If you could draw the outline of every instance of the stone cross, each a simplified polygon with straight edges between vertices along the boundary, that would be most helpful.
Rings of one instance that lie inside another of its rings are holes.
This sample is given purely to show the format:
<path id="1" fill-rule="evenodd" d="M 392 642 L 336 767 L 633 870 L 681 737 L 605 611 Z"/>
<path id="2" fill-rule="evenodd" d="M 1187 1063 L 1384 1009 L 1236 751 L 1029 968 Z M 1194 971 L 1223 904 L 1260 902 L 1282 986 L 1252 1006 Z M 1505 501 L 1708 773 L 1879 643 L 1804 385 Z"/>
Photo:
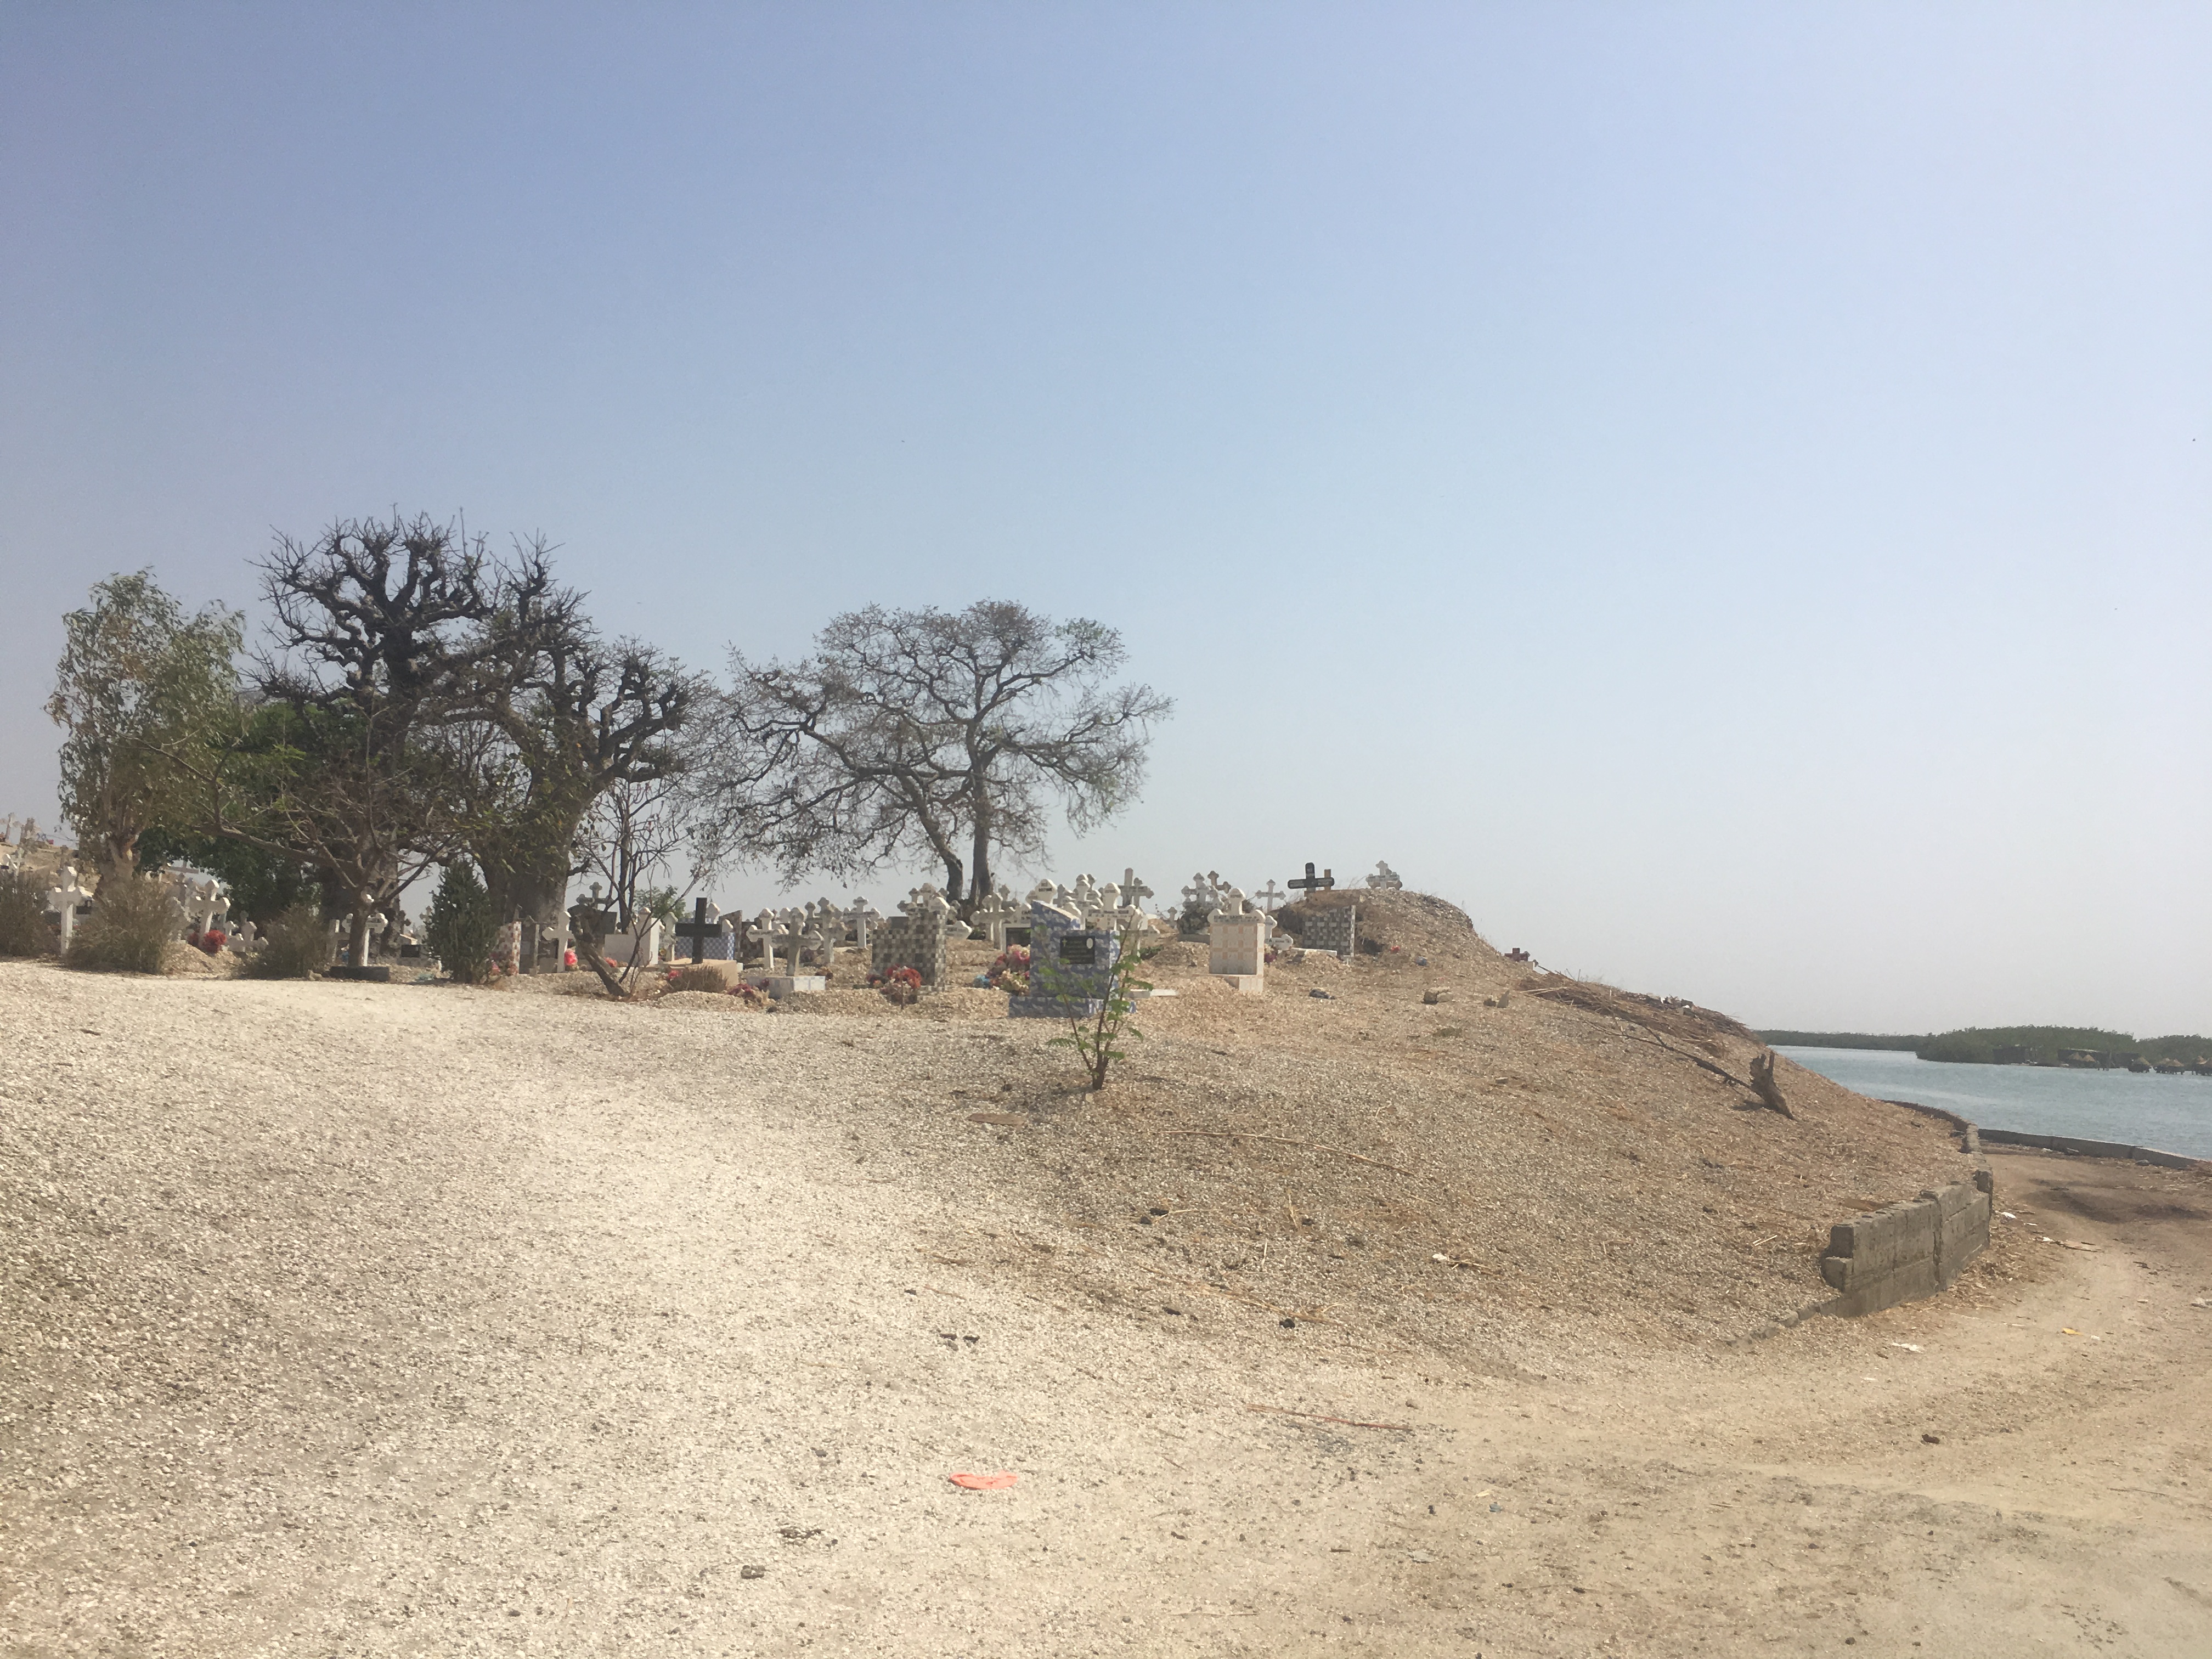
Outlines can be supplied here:
<path id="1" fill-rule="evenodd" d="M 775 970 L 777 950 L 781 934 L 779 914 L 764 907 L 744 930 L 744 939 L 762 948 L 764 969 L 771 975 Z"/>
<path id="2" fill-rule="evenodd" d="M 1403 890 L 1403 882 L 1386 862 L 1378 861 L 1376 872 L 1365 878 L 1365 884 L 1371 889 Z"/>
<path id="3" fill-rule="evenodd" d="M 1181 890 L 1185 909 L 1200 908 L 1210 912 L 1216 900 L 1213 884 L 1204 874 L 1195 874 L 1189 884 Z"/>
<path id="4" fill-rule="evenodd" d="M 804 910 L 805 923 L 803 940 L 808 953 L 817 963 L 826 964 L 834 961 L 834 950 L 844 942 L 845 925 L 843 913 L 825 897 L 808 904 Z"/>
<path id="5" fill-rule="evenodd" d="M 836 948 L 843 941 L 842 915 L 834 911 L 815 910 L 799 940 L 805 954 L 819 965 L 827 966 L 834 963 Z"/>
<path id="6" fill-rule="evenodd" d="M 775 913 L 775 919 L 787 970 L 795 975 L 800 969 L 800 957 L 808 918 L 805 909 L 796 907 L 787 907 Z"/>
<path id="7" fill-rule="evenodd" d="M 843 920 L 854 929 L 855 947 L 864 954 L 869 951 L 871 929 L 883 920 L 882 915 L 865 898 L 856 896 L 851 907 L 843 913 Z"/>
<path id="8" fill-rule="evenodd" d="M 1309 861 L 1304 867 L 1304 878 L 1294 878 L 1286 884 L 1292 890 L 1304 890 L 1309 898 L 1318 891 L 1334 888 L 1333 871 L 1325 871 L 1319 876 L 1315 875 L 1315 865 Z"/>
<path id="9" fill-rule="evenodd" d="M 1122 903 L 1132 909 L 1141 909 L 1144 902 L 1154 896 L 1153 890 L 1141 882 L 1135 875 L 1133 869 L 1125 866 L 1125 873 L 1119 885 Z"/>
<path id="10" fill-rule="evenodd" d="M 1271 915 L 1289 896 L 1271 878 L 1266 886 L 1257 890 L 1252 896 Z"/>
<path id="11" fill-rule="evenodd" d="M 1234 919 L 1249 918 L 1256 913 L 1243 890 L 1231 886 L 1219 894 L 1216 908 L 1210 914 L 1213 917 L 1225 917 Z"/>
<path id="12" fill-rule="evenodd" d="M 1006 946 L 1006 927 L 1025 915 L 1025 907 L 1016 904 L 1004 886 L 984 897 L 974 911 L 974 921 L 986 929 L 988 939 L 994 947 L 1003 950 Z"/>
<path id="13" fill-rule="evenodd" d="M 1086 872 L 1079 875 L 1073 892 L 1073 911 L 1086 921 L 1102 908 L 1102 896 L 1091 875 Z"/>
<path id="14" fill-rule="evenodd" d="M 222 883 L 216 878 L 183 871 L 178 875 L 178 896 L 195 931 L 204 934 L 214 927 L 216 915 L 227 911 L 228 896 Z"/>
<path id="15" fill-rule="evenodd" d="M 250 955 L 258 945 L 258 931 L 250 918 L 239 921 L 227 933 L 226 948 L 237 954 Z"/>
<path id="16" fill-rule="evenodd" d="M 918 889 L 910 890 L 907 899 L 897 904 L 901 912 L 911 917 L 933 917 L 941 931 L 946 928 L 954 908 L 932 884 L 926 884 Z"/>
<path id="17" fill-rule="evenodd" d="M 58 885 L 48 891 L 46 901 L 47 910 L 58 913 L 60 919 L 60 942 L 64 951 L 67 949 L 74 928 L 77 907 L 94 898 L 94 894 L 82 887 L 75 866 L 69 866 L 61 870 Z"/>

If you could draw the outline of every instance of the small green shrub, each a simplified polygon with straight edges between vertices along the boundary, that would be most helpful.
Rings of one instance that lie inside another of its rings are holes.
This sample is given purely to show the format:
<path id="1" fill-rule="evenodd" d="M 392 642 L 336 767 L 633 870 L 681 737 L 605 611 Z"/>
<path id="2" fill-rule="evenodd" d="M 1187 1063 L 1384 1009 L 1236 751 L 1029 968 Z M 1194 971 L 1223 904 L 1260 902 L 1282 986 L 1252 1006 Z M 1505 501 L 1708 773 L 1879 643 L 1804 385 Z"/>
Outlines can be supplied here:
<path id="1" fill-rule="evenodd" d="M 1146 936 L 1134 928 L 1126 928 L 1119 934 L 1117 954 L 1096 1015 L 1070 1017 L 1070 1036 L 1053 1039 L 1046 1045 L 1075 1049 L 1092 1092 L 1105 1089 L 1111 1061 L 1126 1056 L 1115 1044 L 1124 1037 L 1141 1037 L 1144 1034 L 1131 1022 L 1136 992 L 1153 989 L 1152 983 L 1137 977 L 1136 970 L 1162 948 L 1156 944 L 1139 943 Z M 1067 970 L 1048 968 L 1032 961 L 1031 981 L 1047 993 L 1075 1002 L 1085 1000 L 1084 988 Z"/>
<path id="2" fill-rule="evenodd" d="M 44 881 L 22 870 L 0 871 L 0 956 L 27 957 L 44 955 L 51 946 L 51 932 L 45 921 Z"/>
<path id="3" fill-rule="evenodd" d="M 493 975 L 493 955 L 498 943 L 498 925 L 488 892 L 474 868 L 465 861 L 458 861 L 446 867 L 428 912 L 424 938 L 452 978 L 470 984 L 486 984 Z"/>
<path id="4" fill-rule="evenodd" d="M 695 991 L 722 994 L 730 988 L 726 980 L 719 969 L 699 965 L 681 967 L 669 975 L 666 988 L 669 992 Z"/>
<path id="5" fill-rule="evenodd" d="M 63 958 L 64 966 L 81 970 L 160 973 L 167 945 L 181 936 L 184 917 L 166 882 L 159 878 L 115 872 L 100 880 L 92 915 L 76 926 Z"/>
<path id="6" fill-rule="evenodd" d="M 329 966 L 331 959 L 331 935 L 327 925 L 313 907 L 301 903 L 283 911 L 260 932 L 260 948 L 249 958 L 246 972 L 258 978 L 304 978 Z"/>

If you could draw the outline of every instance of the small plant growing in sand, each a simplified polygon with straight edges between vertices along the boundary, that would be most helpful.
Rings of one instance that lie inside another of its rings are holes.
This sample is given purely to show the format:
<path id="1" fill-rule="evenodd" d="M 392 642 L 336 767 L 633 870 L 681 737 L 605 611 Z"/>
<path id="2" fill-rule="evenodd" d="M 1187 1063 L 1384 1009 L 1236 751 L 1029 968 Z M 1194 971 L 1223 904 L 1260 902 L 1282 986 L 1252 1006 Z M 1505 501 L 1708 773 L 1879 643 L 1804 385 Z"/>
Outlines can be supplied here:
<path id="1" fill-rule="evenodd" d="M 1129 928 L 1119 935 L 1119 950 L 1108 981 L 1107 991 L 1094 1015 L 1070 1019 L 1070 1036 L 1052 1040 L 1049 1045 L 1074 1048 L 1093 1093 L 1106 1087 L 1111 1061 L 1126 1056 L 1115 1044 L 1126 1038 L 1141 1038 L 1143 1033 L 1131 1022 L 1136 992 L 1153 989 L 1151 982 L 1136 976 L 1138 969 L 1160 950 L 1158 945 L 1137 943 L 1145 935 Z M 1065 993 L 1052 982 L 1063 976 L 1040 967 L 1032 977 L 1045 980 L 1045 989 L 1079 1000 L 1083 990 L 1072 979 Z"/>
<path id="2" fill-rule="evenodd" d="M 118 869 L 100 881 L 93 915 L 75 929 L 63 959 L 65 967 L 83 970 L 160 973 L 167 946 L 180 935 L 184 915 L 172 897 L 167 883 L 157 878 L 137 876 Z"/>
<path id="3" fill-rule="evenodd" d="M 313 907 L 302 904 L 289 907 L 270 921 L 260 933 L 260 945 L 248 960 L 246 973 L 261 978 L 305 978 L 331 964 L 332 947 L 330 928 Z"/>
<path id="4" fill-rule="evenodd" d="M 676 968 L 669 975 L 665 989 L 670 993 L 690 991 L 720 994 L 730 988 L 720 970 L 701 963 Z"/>
<path id="5" fill-rule="evenodd" d="M 29 957 L 44 955 L 51 948 L 51 931 L 46 924 L 43 883 L 26 870 L 0 870 L 0 956 Z"/>
<path id="6" fill-rule="evenodd" d="M 425 936 L 451 977 L 468 984 L 484 984 L 492 977 L 493 954 L 497 944 L 498 925 L 489 894 L 473 866 L 460 860 L 446 867 L 428 912 Z"/>

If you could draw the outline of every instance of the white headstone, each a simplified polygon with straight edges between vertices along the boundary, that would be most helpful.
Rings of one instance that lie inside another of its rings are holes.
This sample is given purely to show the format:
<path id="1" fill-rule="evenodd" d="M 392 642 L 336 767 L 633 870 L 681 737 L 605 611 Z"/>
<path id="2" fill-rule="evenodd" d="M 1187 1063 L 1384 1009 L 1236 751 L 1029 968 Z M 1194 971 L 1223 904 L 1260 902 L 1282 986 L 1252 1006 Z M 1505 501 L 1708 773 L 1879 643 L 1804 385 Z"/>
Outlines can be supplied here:
<path id="1" fill-rule="evenodd" d="M 871 929 L 883 920 L 882 915 L 864 898 L 856 896 L 850 908 L 843 913 L 843 919 L 853 931 L 854 945 L 864 956 L 869 951 Z"/>
<path id="2" fill-rule="evenodd" d="M 1006 888 L 1002 886 L 984 897 L 976 907 L 973 915 L 975 923 L 983 927 L 991 944 L 1002 951 L 1006 945 L 1006 932 L 1009 924 L 1016 922 L 1027 915 L 1026 906 L 1015 904 Z"/>
<path id="3" fill-rule="evenodd" d="M 60 927 L 60 945 L 66 951 L 74 929 L 77 908 L 94 898 L 93 893 L 82 886 L 74 865 L 62 869 L 58 885 L 47 892 L 46 902 L 48 913 L 58 914 Z"/>
<path id="4" fill-rule="evenodd" d="M 781 932 L 776 914 L 764 907 L 744 930 L 745 939 L 762 947 L 765 971 L 774 974 Z"/>
<path id="5" fill-rule="evenodd" d="M 1269 917 L 1253 907 L 1242 890 L 1231 887 L 1224 891 L 1209 920 L 1209 973 L 1233 979 L 1239 991 L 1258 991 L 1264 988 L 1265 956 L 1264 936 L 1269 925 Z"/>

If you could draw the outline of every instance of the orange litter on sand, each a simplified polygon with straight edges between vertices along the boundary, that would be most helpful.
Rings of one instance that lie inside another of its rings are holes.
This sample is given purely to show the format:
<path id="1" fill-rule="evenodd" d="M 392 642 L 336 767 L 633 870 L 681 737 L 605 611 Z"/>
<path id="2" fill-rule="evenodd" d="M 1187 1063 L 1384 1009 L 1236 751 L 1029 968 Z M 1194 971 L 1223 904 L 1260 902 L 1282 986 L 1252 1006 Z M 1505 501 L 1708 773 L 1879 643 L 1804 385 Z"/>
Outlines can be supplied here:
<path id="1" fill-rule="evenodd" d="M 948 1478 L 956 1485 L 972 1491 L 999 1490 L 1013 1487 L 1018 1477 L 1012 1472 L 1000 1472 L 994 1474 L 980 1474 L 969 1473 L 951 1473 Z"/>

